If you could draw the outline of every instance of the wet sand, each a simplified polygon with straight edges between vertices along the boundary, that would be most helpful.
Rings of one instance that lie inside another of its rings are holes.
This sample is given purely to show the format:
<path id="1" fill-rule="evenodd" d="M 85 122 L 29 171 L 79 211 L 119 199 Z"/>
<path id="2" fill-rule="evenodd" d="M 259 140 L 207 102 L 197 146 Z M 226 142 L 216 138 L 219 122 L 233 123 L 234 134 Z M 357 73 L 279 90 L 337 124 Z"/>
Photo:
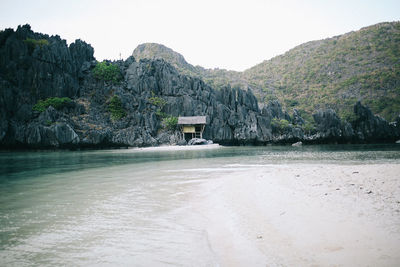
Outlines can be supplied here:
<path id="1" fill-rule="evenodd" d="M 288 165 L 241 165 L 235 164 L 235 171 L 220 173 L 218 178 L 204 184 L 204 198 L 199 198 L 193 208 L 203 217 L 210 246 L 220 266 L 400 266 L 400 164 L 352 165 L 333 165 L 329 164 L 317 165 L 304 164 Z"/>

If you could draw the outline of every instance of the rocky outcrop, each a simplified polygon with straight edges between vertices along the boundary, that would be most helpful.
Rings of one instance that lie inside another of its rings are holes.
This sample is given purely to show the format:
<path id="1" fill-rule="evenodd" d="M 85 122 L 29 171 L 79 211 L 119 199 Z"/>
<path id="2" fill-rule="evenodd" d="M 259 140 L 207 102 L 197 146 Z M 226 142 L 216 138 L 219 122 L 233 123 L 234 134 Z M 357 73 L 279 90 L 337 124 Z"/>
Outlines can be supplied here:
<path id="1" fill-rule="evenodd" d="M 297 109 L 293 109 L 293 116 L 292 121 L 294 125 L 299 125 L 301 126 L 305 124 L 305 120 L 302 118 L 300 113 Z"/>
<path id="2" fill-rule="evenodd" d="M 132 56 L 138 60 L 145 59 L 163 59 L 179 70 L 186 70 L 187 73 L 198 73 L 197 68 L 188 63 L 182 55 L 165 46 L 161 44 L 153 43 L 145 43 L 141 44 L 134 49 Z"/>
<path id="3" fill-rule="evenodd" d="M 57 123 L 53 128 L 54 133 L 57 140 L 61 145 L 70 144 L 78 144 L 80 140 L 79 136 L 78 136 L 72 128 L 68 124 L 64 123 Z"/>
<path id="4" fill-rule="evenodd" d="M 288 121 L 291 121 L 290 115 L 286 112 L 283 111 L 280 103 L 278 100 L 274 100 L 269 102 L 267 107 L 270 111 L 270 114 L 273 118 L 284 119 Z M 296 115 L 298 115 L 297 113 Z"/>
<path id="5" fill-rule="evenodd" d="M 48 128 L 27 126 L 35 117 L 32 107 L 38 100 L 54 96 L 74 98 L 80 96 L 80 81 L 82 77 L 81 68 L 84 63 L 94 60 L 92 47 L 81 40 L 77 40 L 69 46 L 58 36 L 50 36 L 33 32 L 29 25 L 19 26 L 17 30 L 7 29 L 0 33 L 0 112 L 1 116 L 0 129 L 0 142 L 10 144 L 36 144 L 40 146 L 45 143 L 39 136 L 47 136 L 52 140 L 54 139 Z M 56 142 L 48 141 L 49 145 L 53 146 Z"/>
<path id="6" fill-rule="evenodd" d="M 166 104 L 161 111 L 172 116 L 199 116 L 204 115 L 209 118 L 209 125 L 205 128 L 204 137 L 222 143 L 242 143 L 261 142 L 268 141 L 262 133 L 262 127 L 267 128 L 266 121 L 261 118 L 256 97 L 249 91 L 245 91 L 238 89 L 233 89 L 228 86 L 219 91 L 214 90 L 199 79 L 180 75 L 172 66 L 162 60 L 142 60 L 139 62 L 134 62 L 127 68 L 125 76 L 128 90 L 135 94 L 140 96 L 139 99 L 145 100 L 155 96 L 166 100 Z M 156 131 L 159 126 L 154 119 L 154 124 L 150 123 L 148 126 L 151 131 Z M 140 112 L 145 107 L 145 103 L 135 103 Z M 155 109 L 155 107 L 150 107 L 150 109 Z"/>
<path id="7" fill-rule="evenodd" d="M 346 142 L 350 142 L 354 136 L 354 132 L 352 126 L 347 122 L 342 122 L 340 118 L 337 115 L 335 111 L 331 109 L 325 110 L 319 110 L 315 113 L 313 115 L 314 120 L 316 125 L 316 129 L 317 133 L 309 137 L 308 139 L 314 141 L 321 141 Z"/>
<path id="8" fill-rule="evenodd" d="M 358 119 L 351 124 L 340 120 L 333 110 L 319 110 L 313 115 L 314 125 L 312 130 L 296 109 L 291 116 L 283 109 L 278 101 L 272 101 L 260 109 L 256 98 L 250 90 L 246 91 L 227 85 L 220 90 L 215 90 L 200 79 L 179 74 L 175 68 L 163 60 L 150 60 L 146 59 L 138 61 L 131 57 L 124 61 L 108 62 L 118 67 L 123 79 L 117 83 L 99 80 L 93 76 L 92 71 L 97 63 L 93 59 L 93 48 L 79 39 L 69 46 L 57 36 L 49 36 L 32 32 L 29 26 L 25 25 L 15 31 L 7 30 L 0 33 L 0 148 L 29 147 L 37 148 L 56 147 L 90 147 L 155 146 L 162 144 L 174 144 L 185 145 L 178 132 L 163 127 L 163 118 L 167 116 L 206 116 L 208 123 L 203 134 L 204 138 L 223 144 L 252 144 L 309 142 L 355 142 L 392 141 L 394 137 L 399 140 L 400 116 L 397 123 L 391 124 L 373 115 L 369 109 L 357 103 L 355 113 Z M 72 101 L 58 110 L 51 106 L 42 112 L 32 110 L 33 105 L 40 99 L 56 97 L 71 97 Z M 109 106 L 112 97 L 119 98 L 125 115 L 118 119 L 112 118 Z M 32 45 L 28 39 L 43 40 L 42 44 Z"/>
<path id="9" fill-rule="evenodd" d="M 30 124 L 27 128 L 25 132 L 26 134 L 25 139 L 26 143 L 31 147 L 43 148 L 52 147 L 72 147 L 78 144 L 80 140 L 78 136 L 72 128 L 68 124 L 62 123 L 58 123 L 50 126 L 46 126 L 35 124 Z"/>
<path id="10" fill-rule="evenodd" d="M 206 139 L 198 138 L 194 138 L 192 139 L 186 144 L 190 146 L 191 145 L 203 145 L 212 144 L 212 142 L 209 143 Z"/>
<path id="11" fill-rule="evenodd" d="M 53 96 L 63 96 L 74 97 L 79 95 L 79 84 L 78 79 L 82 65 L 85 62 L 94 60 L 93 54 L 94 50 L 91 46 L 80 40 L 77 40 L 69 46 L 58 36 L 50 36 L 33 32 L 29 25 L 19 26 L 15 33 L 12 29 L 8 29 L 1 33 L 0 62 L 0 70 L 2 74 L 2 78 L 6 80 L 17 87 L 19 91 L 28 93 L 32 97 L 36 97 L 43 98 Z"/>
<path id="12" fill-rule="evenodd" d="M 357 139 L 368 142 L 380 142 L 389 140 L 394 141 L 400 137 L 399 133 L 399 129 L 400 128 L 396 127 L 397 123 L 391 124 L 381 117 L 374 115 L 368 107 L 364 106 L 358 101 L 354 107 L 354 112 L 357 118 L 354 122 L 353 125 Z"/>
<path id="13" fill-rule="evenodd" d="M 390 123 L 379 116 L 374 115 L 368 107 L 361 104 L 361 102 L 357 102 L 354 107 L 354 112 L 356 119 L 350 123 L 345 121 L 340 120 L 340 119 L 332 109 L 322 110 L 317 111 L 313 116 L 316 126 L 316 133 L 307 137 L 307 140 L 319 142 L 340 142 L 344 143 L 353 142 L 361 143 L 374 142 L 393 142 L 400 138 L 400 132 L 396 122 Z"/>

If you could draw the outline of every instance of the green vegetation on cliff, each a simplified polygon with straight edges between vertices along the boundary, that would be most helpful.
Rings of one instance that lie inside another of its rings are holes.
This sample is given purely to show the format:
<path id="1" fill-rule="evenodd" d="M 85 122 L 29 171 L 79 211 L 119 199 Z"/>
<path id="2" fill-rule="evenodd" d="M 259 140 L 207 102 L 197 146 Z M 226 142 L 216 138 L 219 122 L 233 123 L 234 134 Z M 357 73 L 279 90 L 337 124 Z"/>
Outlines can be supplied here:
<path id="1" fill-rule="evenodd" d="M 148 102 L 152 105 L 157 106 L 156 115 L 162 119 L 162 127 L 167 130 L 172 130 L 170 131 L 176 130 L 178 121 L 178 118 L 174 116 L 164 113 L 162 110 L 164 107 L 168 102 L 164 99 L 155 95 L 152 91 L 152 95 L 149 99 L 148 97 Z"/>
<path id="2" fill-rule="evenodd" d="M 275 128 L 278 132 L 282 133 L 289 128 L 289 121 L 288 121 L 284 119 L 273 118 L 273 120 L 271 122 L 272 127 Z"/>
<path id="3" fill-rule="evenodd" d="M 118 120 L 119 120 L 126 116 L 126 112 L 123 107 L 122 104 L 121 100 L 118 96 L 114 95 L 110 100 L 108 106 L 108 111 L 109 111 L 111 115 L 111 119 L 115 121 Z"/>
<path id="4" fill-rule="evenodd" d="M 47 39 L 40 39 L 26 38 L 24 41 L 25 44 L 27 45 L 29 54 L 33 54 L 32 53 L 38 45 L 41 49 L 44 46 L 50 45 Z"/>
<path id="5" fill-rule="evenodd" d="M 57 97 L 51 97 L 44 100 L 40 100 L 33 106 L 32 110 L 40 112 L 42 112 L 44 111 L 50 106 L 54 107 L 56 109 L 60 109 L 66 106 L 73 101 L 70 98 L 66 97 L 61 97 L 63 98 Z"/>
<path id="6" fill-rule="evenodd" d="M 171 131 L 176 130 L 178 121 L 178 118 L 174 116 L 168 116 L 162 120 L 162 125 L 164 129 L 171 130 Z"/>
<path id="7" fill-rule="evenodd" d="M 155 95 L 153 91 L 152 93 L 152 97 L 148 98 L 148 102 L 152 105 L 157 106 L 156 115 L 162 118 L 166 118 L 167 116 L 168 115 L 161 111 L 167 103 L 167 101 L 160 97 L 156 96 Z"/>
<path id="8" fill-rule="evenodd" d="M 29 47 L 34 48 L 37 46 L 44 47 L 42 46 L 47 45 L 49 44 L 48 40 L 44 39 L 37 39 L 27 38 L 24 40 L 24 44 L 25 42 Z"/>
<path id="9" fill-rule="evenodd" d="M 122 78 L 119 67 L 116 65 L 104 61 L 102 62 L 98 62 L 92 71 L 95 78 L 97 79 L 106 81 L 114 83 L 118 83 Z"/>

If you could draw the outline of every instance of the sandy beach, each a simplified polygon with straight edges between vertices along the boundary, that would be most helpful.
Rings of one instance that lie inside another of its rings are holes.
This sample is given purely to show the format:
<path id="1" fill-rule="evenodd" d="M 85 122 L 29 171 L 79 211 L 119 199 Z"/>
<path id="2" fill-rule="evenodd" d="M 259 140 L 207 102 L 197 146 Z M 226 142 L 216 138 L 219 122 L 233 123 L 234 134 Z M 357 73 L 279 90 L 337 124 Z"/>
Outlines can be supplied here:
<path id="1" fill-rule="evenodd" d="M 359 164 L 355 165 L 321 164 L 275 164 L 271 165 L 241 164 L 236 163 L 223 166 L 223 168 L 193 169 L 193 173 L 206 171 L 210 181 L 202 183 L 200 191 L 205 192 L 195 199 L 191 199 L 194 213 L 200 214 L 202 219 L 197 227 L 205 229 L 210 248 L 220 266 L 400 266 L 400 164 Z M 131 150 L 135 152 L 146 151 L 171 151 L 224 148 L 216 144 L 203 146 L 174 146 L 139 148 Z"/>
<path id="2" fill-rule="evenodd" d="M 217 182 L 211 181 L 203 185 L 206 198 L 199 199 L 195 208 L 204 218 L 210 247 L 213 251 L 220 266 L 400 266 L 400 164 L 354 165 L 262 165 L 258 166 L 237 164 L 231 166 L 235 171 L 222 173 Z"/>

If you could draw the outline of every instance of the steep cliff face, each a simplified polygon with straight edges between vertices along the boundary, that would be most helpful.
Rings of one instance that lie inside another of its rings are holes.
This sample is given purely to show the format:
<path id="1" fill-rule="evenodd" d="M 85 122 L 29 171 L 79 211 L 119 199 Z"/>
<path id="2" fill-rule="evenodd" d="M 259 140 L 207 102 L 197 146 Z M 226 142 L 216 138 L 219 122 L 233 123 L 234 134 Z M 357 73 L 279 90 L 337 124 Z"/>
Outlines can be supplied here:
<path id="1" fill-rule="evenodd" d="M 29 26 L 25 25 L 15 30 L 6 30 L 0 33 L 0 111 L 0 148 L 30 147 L 35 148 L 58 147 L 95 147 L 134 146 L 154 146 L 162 144 L 177 144 L 180 140 L 179 133 L 163 126 L 163 118 L 171 116 L 207 116 L 208 124 L 205 129 L 204 137 L 223 144 L 249 144 L 288 143 L 297 141 L 314 142 L 352 142 L 393 141 L 399 138 L 399 125 L 391 124 L 380 118 L 374 116 L 369 109 L 358 103 L 355 109 L 356 120 L 351 124 L 341 121 L 333 110 L 321 110 L 314 114 L 315 124 L 310 127 L 305 122 L 298 111 L 294 110 L 292 116 L 283 111 L 278 101 L 271 101 L 260 110 L 256 98 L 250 90 L 245 91 L 227 86 L 216 91 L 200 79 L 179 74 L 175 68 L 164 60 L 151 60 L 145 59 L 138 61 L 131 57 L 124 61 L 108 62 L 108 66 L 112 65 L 121 79 L 113 80 L 103 79 L 93 73 L 99 65 L 93 58 L 93 48 L 79 39 L 69 46 L 57 36 L 49 36 L 32 32 Z M 60 106 L 51 105 L 42 110 L 32 109 L 36 103 L 49 97 L 68 97 L 73 99 Z M 116 105 L 119 110 L 118 116 L 114 115 L 111 107 Z"/>
<path id="2" fill-rule="evenodd" d="M 356 120 L 352 123 L 354 128 L 356 137 L 360 140 L 366 140 L 370 141 L 381 142 L 386 140 L 387 136 L 398 136 L 398 126 L 399 128 L 398 122 L 392 123 L 390 124 L 385 120 L 382 117 L 374 115 L 368 107 L 364 106 L 358 101 L 354 108 L 354 112 L 356 116 Z"/>
<path id="3" fill-rule="evenodd" d="M 15 30 L 7 29 L 0 34 L 0 71 L 1 93 L 0 98 L 1 108 L 0 141 L 2 147 L 39 147 L 116 146 L 150 146 L 165 143 L 177 143 L 179 134 L 166 131 L 161 124 L 163 114 L 170 116 L 182 116 L 205 115 L 210 119 L 203 137 L 223 143 L 247 143 L 269 141 L 270 135 L 263 133 L 261 129 L 268 129 L 266 122 L 261 118 L 256 99 L 252 93 L 227 87 L 220 91 L 215 91 L 201 80 L 181 75 L 169 64 L 162 60 L 143 60 L 137 63 L 132 56 L 126 60 L 112 63 L 117 66 L 123 79 L 116 83 L 96 79 L 92 73 L 97 63 L 93 57 L 93 47 L 79 40 L 69 46 L 58 36 L 50 36 L 33 32 L 28 24 Z M 51 97 L 70 97 L 73 101 L 58 110 L 51 106 L 42 112 L 32 110 L 36 102 Z M 110 98 L 117 95 L 127 116 L 116 120 L 111 118 L 109 108 Z M 152 102 L 152 98 L 162 99 L 166 103 L 161 107 Z"/>
<path id="4" fill-rule="evenodd" d="M 83 140 L 95 140 L 99 133 L 104 136 L 101 140 L 114 144 L 137 146 L 156 145 L 163 143 L 173 143 L 178 141 L 177 135 L 173 133 L 166 133 L 161 126 L 162 114 L 169 116 L 197 116 L 204 115 L 208 117 L 209 123 L 205 129 L 204 137 L 222 143 L 249 143 L 269 141 L 271 137 L 261 132 L 268 127 L 259 111 L 257 101 L 252 93 L 227 87 L 221 91 L 214 90 L 199 79 L 181 75 L 169 64 L 162 60 L 142 60 L 138 63 L 131 57 L 127 61 L 118 63 L 124 76 L 124 81 L 117 85 L 107 84 L 96 81 L 89 77 L 84 83 L 82 92 L 85 92 L 81 98 L 90 103 L 87 111 L 91 112 L 100 118 L 91 122 L 103 129 L 82 131 Z M 117 122 L 110 121 L 106 106 L 110 94 L 116 95 L 121 99 L 123 107 L 127 112 L 127 116 Z M 152 99 L 161 99 L 166 103 L 161 107 L 156 105 Z M 166 134 L 172 137 L 166 139 Z M 89 116 L 89 120 L 93 118 Z"/>
<path id="5" fill-rule="evenodd" d="M 82 65 L 84 62 L 94 60 L 92 47 L 81 40 L 77 40 L 69 46 L 58 36 L 51 36 L 35 33 L 31 30 L 29 25 L 19 26 L 15 32 L 11 29 L 7 29 L 1 33 L 0 42 L 0 70 L 4 79 L 19 89 L 17 91 L 26 93 L 33 97 L 38 97 L 43 98 L 51 96 L 63 96 L 74 97 L 79 95 L 79 78 Z"/>
<path id="6" fill-rule="evenodd" d="M 19 26 L 17 30 L 7 29 L 0 33 L 0 111 L 1 115 L 0 132 L 0 141 L 7 143 L 15 141 L 23 143 L 27 141 L 22 137 L 27 129 L 27 124 L 34 118 L 34 114 L 32 110 L 33 105 L 39 100 L 52 96 L 59 96 L 78 97 L 80 93 L 79 81 L 82 77 L 81 68 L 84 62 L 94 60 L 93 54 L 94 50 L 91 46 L 82 41 L 78 40 L 68 46 L 65 40 L 63 40 L 58 36 L 51 36 L 33 32 L 28 24 L 23 26 Z"/>
<path id="7" fill-rule="evenodd" d="M 353 128 L 351 124 L 345 121 L 341 121 L 341 120 L 334 110 L 330 109 L 324 110 L 319 110 L 313 114 L 313 116 L 316 126 L 316 134 L 309 137 L 310 140 L 321 141 L 329 141 L 327 140 L 342 142 L 347 142 L 356 141 Z"/>

